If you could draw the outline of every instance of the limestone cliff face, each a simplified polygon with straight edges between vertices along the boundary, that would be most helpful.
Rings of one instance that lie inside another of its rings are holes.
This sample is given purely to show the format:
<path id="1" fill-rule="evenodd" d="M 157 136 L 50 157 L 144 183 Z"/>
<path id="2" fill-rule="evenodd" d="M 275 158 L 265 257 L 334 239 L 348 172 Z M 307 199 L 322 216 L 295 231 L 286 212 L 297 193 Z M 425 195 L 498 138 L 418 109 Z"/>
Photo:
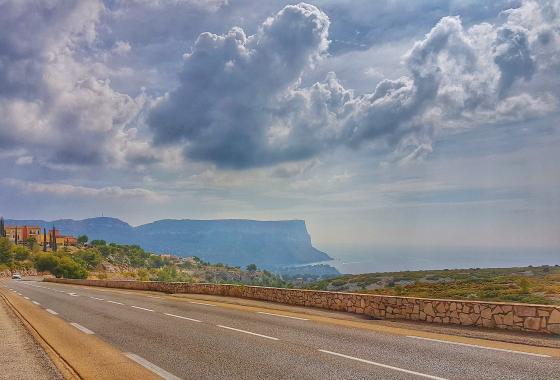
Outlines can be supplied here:
<path id="1" fill-rule="evenodd" d="M 85 234 L 91 239 L 101 239 L 111 242 L 131 244 L 137 244 L 150 251 L 171 253 L 182 256 L 197 256 L 206 261 L 226 263 L 232 265 L 246 265 L 252 263 L 262 266 L 271 266 L 301 264 L 329 260 L 329 256 L 313 247 L 304 220 L 278 221 L 230 220 L 161 220 L 136 227 L 133 227 L 118 219 L 104 217 L 81 220 L 59 220 L 51 222 L 41 221 L 18 221 L 8 220 L 6 224 L 31 224 L 44 226 L 48 228 L 54 224 L 64 234 L 78 235 Z"/>

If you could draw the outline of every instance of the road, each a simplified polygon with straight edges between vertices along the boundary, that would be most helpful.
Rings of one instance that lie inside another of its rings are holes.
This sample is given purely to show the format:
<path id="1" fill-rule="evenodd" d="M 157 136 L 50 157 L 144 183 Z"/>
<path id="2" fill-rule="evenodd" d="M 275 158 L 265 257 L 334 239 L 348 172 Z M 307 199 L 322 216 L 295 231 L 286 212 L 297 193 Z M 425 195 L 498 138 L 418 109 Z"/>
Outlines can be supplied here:
<path id="1" fill-rule="evenodd" d="M 147 293 L 31 281 L 12 281 L 4 283 L 7 288 L 66 321 L 86 334 L 94 334 L 123 352 L 130 353 L 129 357 L 168 379 L 435 379 L 560 379 L 560 359 L 556 357 L 476 346 L 472 346 L 372 331 L 320 322 L 285 312 L 267 310 L 258 312 L 225 307 L 217 303 L 167 297 Z"/>

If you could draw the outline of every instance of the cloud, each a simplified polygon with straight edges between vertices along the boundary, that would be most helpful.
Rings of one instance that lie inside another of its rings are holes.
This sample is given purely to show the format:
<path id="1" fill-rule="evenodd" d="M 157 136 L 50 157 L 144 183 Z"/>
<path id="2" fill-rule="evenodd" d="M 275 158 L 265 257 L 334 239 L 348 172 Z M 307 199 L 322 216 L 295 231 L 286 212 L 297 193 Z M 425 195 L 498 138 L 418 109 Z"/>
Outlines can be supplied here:
<path id="1" fill-rule="evenodd" d="M 188 159 L 208 161 L 222 167 L 241 169 L 307 159 L 339 147 L 357 148 L 364 145 L 380 147 L 403 153 L 403 162 L 426 156 L 432 151 L 434 137 L 452 127 L 467 127 L 523 119 L 553 111 L 559 102 L 548 93 L 512 92 L 513 87 L 532 80 L 539 66 L 534 29 L 544 26 L 514 21 L 524 12 L 533 12 L 537 5 L 529 1 L 526 9 L 508 13 L 504 25 L 478 24 L 466 29 L 459 17 L 443 17 L 422 40 L 417 41 L 404 58 L 408 75 L 397 79 L 383 78 L 371 93 L 358 95 L 343 86 L 334 73 L 328 74 L 325 80 L 306 87 L 301 86 L 301 75 L 325 55 L 328 44 L 329 17 L 315 6 L 300 4 L 286 7 L 265 21 L 254 35 L 247 36 L 241 28 L 234 28 L 224 35 L 202 33 L 185 57 L 178 87 L 161 99 L 149 116 L 149 124 L 154 134 L 156 144 L 182 145 Z M 521 103 L 525 106 L 515 112 L 503 112 Z"/>
<path id="2" fill-rule="evenodd" d="M 18 189 L 26 193 L 30 193 L 61 197 L 71 197 L 105 199 L 131 199 L 155 201 L 161 201 L 166 199 L 166 197 L 150 190 L 139 188 L 123 188 L 118 186 L 114 186 L 97 188 L 60 183 L 47 183 L 29 182 L 12 179 L 6 179 L 1 182 L 7 185 Z"/>
<path id="3" fill-rule="evenodd" d="M 142 95 L 134 98 L 114 90 L 108 79 L 96 77 L 96 64 L 90 58 L 96 54 L 97 25 L 105 8 L 101 1 L 4 1 L 0 3 L 0 22 L 3 26 L 3 32 L 0 36 L 0 126 L 0 148 L 24 147 L 40 163 L 83 165 L 100 164 L 116 165 L 125 163 L 126 149 L 136 138 L 135 129 L 130 126 L 135 122 L 146 100 Z M 119 50 L 127 48 L 121 43 Z"/>

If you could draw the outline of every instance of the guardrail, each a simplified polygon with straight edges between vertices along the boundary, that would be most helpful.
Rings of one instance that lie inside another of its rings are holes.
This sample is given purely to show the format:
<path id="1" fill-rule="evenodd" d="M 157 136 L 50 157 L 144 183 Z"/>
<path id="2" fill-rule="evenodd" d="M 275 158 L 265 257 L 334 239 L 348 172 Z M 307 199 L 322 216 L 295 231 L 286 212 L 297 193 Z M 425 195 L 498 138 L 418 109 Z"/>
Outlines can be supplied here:
<path id="1" fill-rule="evenodd" d="M 435 323 L 547 333 L 560 335 L 560 306 L 459 300 L 433 299 L 365 294 L 265 287 L 238 285 L 195 283 L 127 281 L 103 280 L 79 280 L 46 278 L 45 281 L 52 282 L 102 287 L 156 291 L 168 293 L 183 293 L 226 296 L 268 301 L 297 306 L 306 306 L 366 315 L 380 319 L 402 319 Z"/>

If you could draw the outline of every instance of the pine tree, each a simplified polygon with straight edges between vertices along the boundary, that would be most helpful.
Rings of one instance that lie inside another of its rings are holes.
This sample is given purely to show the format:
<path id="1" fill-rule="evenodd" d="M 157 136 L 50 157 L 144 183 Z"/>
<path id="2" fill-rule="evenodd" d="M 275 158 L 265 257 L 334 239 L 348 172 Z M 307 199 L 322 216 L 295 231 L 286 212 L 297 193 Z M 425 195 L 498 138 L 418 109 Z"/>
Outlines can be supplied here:
<path id="1" fill-rule="evenodd" d="M 53 224 L 52 237 L 51 243 L 52 241 L 51 247 L 53 252 L 56 252 L 57 250 L 56 234 L 56 230 L 54 225 Z"/>
<path id="2" fill-rule="evenodd" d="M 4 222 L 4 218 L 2 217 L 0 217 L 0 237 L 6 237 L 6 234 Z"/>
<path id="3" fill-rule="evenodd" d="M 47 252 L 47 239 L 46 228 L 44 228 L 43 231 L 43 252 Z"/>

